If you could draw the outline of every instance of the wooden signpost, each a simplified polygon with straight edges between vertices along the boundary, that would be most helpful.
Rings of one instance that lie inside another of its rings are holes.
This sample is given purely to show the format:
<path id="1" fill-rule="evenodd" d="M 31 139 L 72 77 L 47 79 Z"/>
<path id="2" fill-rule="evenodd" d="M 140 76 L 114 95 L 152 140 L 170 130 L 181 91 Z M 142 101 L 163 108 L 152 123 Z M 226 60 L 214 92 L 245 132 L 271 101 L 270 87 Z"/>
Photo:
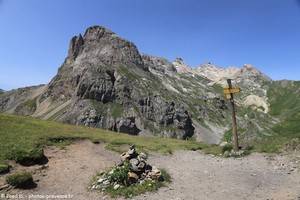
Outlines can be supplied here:
<path id="1" fill-rule="evenodd" d="M 238 135 L 237 130 L 236 113 L 235 109 L 234 98 L 233 94 L 238 93 L 240 92 L 240 88 L 236 88 L 232 87 L 231 79 L 227 79 L 228 87 L 224 88 L 224 94 L 227 100 L 228 99 L 229 99 L 231 104 L 232 110 L 232 119 L 233 127 L 232 131 L 234 146 L 234 150 L 237 151 L 239 150 Z"/>

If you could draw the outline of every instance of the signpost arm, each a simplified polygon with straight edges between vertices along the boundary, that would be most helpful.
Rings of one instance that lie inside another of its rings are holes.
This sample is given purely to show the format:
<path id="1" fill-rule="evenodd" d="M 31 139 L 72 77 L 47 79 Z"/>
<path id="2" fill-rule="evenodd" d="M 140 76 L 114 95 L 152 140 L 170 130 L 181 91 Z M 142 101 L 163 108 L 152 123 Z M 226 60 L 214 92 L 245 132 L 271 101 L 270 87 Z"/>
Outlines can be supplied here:
<path id="1" fill-rule="evenodd" d="M 232 109 L 232 119 L 233 127 L 232 131 L 234 143 L 234 150 L 237 151 L 239 150 L 238 136 L 237 132 L 237 128 L 236 115 L 235 106 L 234 102 L 233 93 L 230 93 L 230 101 Z M 231 79 L 227 79 L 227 81 L 229 88 L 233 88 L 232 87 Z"/>

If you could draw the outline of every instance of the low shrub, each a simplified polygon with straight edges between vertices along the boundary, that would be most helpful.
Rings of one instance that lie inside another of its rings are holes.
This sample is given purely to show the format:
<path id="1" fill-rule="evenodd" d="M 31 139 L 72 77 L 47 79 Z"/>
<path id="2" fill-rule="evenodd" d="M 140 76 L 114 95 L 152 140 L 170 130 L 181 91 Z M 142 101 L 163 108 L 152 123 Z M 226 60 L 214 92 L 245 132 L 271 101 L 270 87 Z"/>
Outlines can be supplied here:
<path id="1" fill-rule="evenodd" d="M 4 174 L 9 172 L 10 168 L 10 166 L 6 164 L 0 164 L 0 174 Z"/>
<path id="2" fill-rule="evenodd" d="M 223 146 L 222 149 L 222 153 L 225 153 L 226 151 L 230 152 L 233 148 L 234 147 L 230 144 L 227 144 Z"/>
<path id="3" fill-rule="evenodd" d="M 107 176 L 109 181 L 112 183 L 112 182 L 116 182 L 124 185 L 128 185 L 127 181 L 128 179 L 128 172 L 130 171 L 129 164 L 127 161 L 122 167 L 115 167 L 112 171 L 112 173 Z"/>
<path id="4" fill-rule="evenodd" d="M 160 169 L 161 173 L 162 176 L 160 176 L 164 179 L 162 180 L 169 183 L 171 182 L 171 178 L 170 173 L 169 175 L 165 169 Z"/>
<path id="5" fill-rule="evenodd" d="M 26 172 L 20 172 L 7 176 L 6 180 L 8 184 L 14 186 L 18 188 L 30 188 L 35 185 L 34 180 L 33 182 L 33 178 L 31 174 L 32 173 Z"/>
<path id="6" fill-rule="evenodd" d="M 22 150 L 18 149 L 16 150 L 12 150 L 10 154 L 7 157 L 8 159 L 13 160 L 22 165 L 27 166 L 38 164 L 44 164 L 48 162 L 48 160 L 44 154 L 44 152 L 42 148 L 33 148 L 35 149 L 27 150 Z"/>

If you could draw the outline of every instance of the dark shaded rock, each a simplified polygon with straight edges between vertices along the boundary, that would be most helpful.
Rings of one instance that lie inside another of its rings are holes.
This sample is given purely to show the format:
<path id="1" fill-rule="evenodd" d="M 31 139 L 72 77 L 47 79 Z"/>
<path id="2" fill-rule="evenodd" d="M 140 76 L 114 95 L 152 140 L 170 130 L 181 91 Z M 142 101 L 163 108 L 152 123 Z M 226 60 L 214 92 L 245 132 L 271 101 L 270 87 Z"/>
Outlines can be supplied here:
<path id="1" fill-rule="evenodd" d="M 161 98 L 156 96 L 157 97 L 148 97 L 139 100 L 139 104 L 141 112 L 145 118 L 152 121 L 163 129 L 161 133 L 162 134 L 168 137 L 171 137 L 183 139 L 190 137 L 194 134 L 194 128 L 192 124 L 192 119 L 188 112 L 183 106 L 177 105 L 173 102 L 164 102 Z"/>
<path id="2" fill-rule="evenodd" d="M 114 86 L 115 82 L 114 72 L 113 71 L 109 71 L 103 72 L 99 71 L 98 73 L 85 73 L 81 81 L 78 86 L 77 95 L 78 96 L 85 99 L 92 99 L 103 102 L 103 103 L 112 102 L 115 98 L 115 90 Z"/>
<path id="3" fill-rule="evenodd" d="M 69 47 L 68 56 L 70 59 L 75 60 L 79 53 L 82 51 L 84 42 L 83 38 L 81 34 L 78 35 L 80 36 L 75 36 L 71 39 Z"/>
<path id="4" fill-rule="evenodd" d="M 161 124 L 165 126 L 169 125 L 174 123 L 175 107 L 175 103 L 173 102 L 169 103 L 166 103 L 163 108 L 163 115 L 161 116 L 160 123 Z"/>
<path id="5" fill-rule="evenodd" d="M 189 137 L 193 136 L 195 128 L 194 127 L 192 123 L 192 120 L 187 110 L 184 109 L 184 107 L 180 107 L 180 108 L 176 110 L 176 111 L 174 119 L 174 123 L 177 128 L 181 130 L 183 130 L 183 132 L 181 132 L 180 138 L 185 139 L 188 137 Z"/>
<path id="6" fill-rule="evenodd" d="M 137 128 L 136 124 L 135 123 L 135 118 L 131 117 L 130 118 L 122 119 L 118 122 L 117 123 L 117 128 L 118 132 L 129 133 L 127 134 L 137 135 L 141 130 Z"/>

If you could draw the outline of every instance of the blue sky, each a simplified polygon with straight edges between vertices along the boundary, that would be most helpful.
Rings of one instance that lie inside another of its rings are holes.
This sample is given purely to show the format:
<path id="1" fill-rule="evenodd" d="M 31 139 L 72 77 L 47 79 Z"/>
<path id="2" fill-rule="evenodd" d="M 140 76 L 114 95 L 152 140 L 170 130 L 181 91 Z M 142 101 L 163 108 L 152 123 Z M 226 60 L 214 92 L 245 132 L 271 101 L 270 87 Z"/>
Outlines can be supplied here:
<path id="1" fill-rule="evenodd" d="M 123 37 L 132 41 L 137 45 L 140 51 L 149 54 L 165 57 L 171 60 L 181 56 L 187 64 L 195 66 L 208 61 L 221 66 L 240 66 L 246 63 L 252 64 L 274 79 L 287 79 L 300 80 L 300 3 L 296 0 L 42 0 L 0 0 L 0 88 L 9 89 L 48 82 L 56 73 L 58 68 L 65 59 L 70 38 L 74 35 L 84 32 L 86 28 L 92 25 L 102 25 L 107 27 Z"/>

